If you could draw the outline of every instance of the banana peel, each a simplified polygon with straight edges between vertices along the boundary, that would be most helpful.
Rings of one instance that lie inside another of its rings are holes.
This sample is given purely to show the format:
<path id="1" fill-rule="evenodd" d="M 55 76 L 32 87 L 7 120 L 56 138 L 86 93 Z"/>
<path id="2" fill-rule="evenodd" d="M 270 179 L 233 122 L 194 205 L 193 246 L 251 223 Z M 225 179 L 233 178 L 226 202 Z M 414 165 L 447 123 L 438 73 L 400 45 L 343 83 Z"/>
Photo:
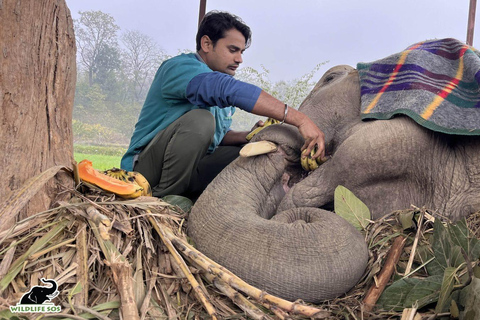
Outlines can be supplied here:
<path id="1" fill-rule="evenodd" d="M 253 137 L 255 135 L 262 130 L 267 127 L 274 124 L 278 124 L 281 122 L 277 120 L 272 118 L 268 118 L 264 123 L 264 125 L 256 128 L 249 133 L 246 137 L 247 141 L 250 141 Z"/>
<path id="2" fill-rule="evenodd" d="M 274 152 L 277 150 L 277 146 L 275 143 L 267 141 L 257 141 L 259 142 L 254 142 L 246 144 L 240 151 L 240 156 L 243 157 L 249 157 Z"/>

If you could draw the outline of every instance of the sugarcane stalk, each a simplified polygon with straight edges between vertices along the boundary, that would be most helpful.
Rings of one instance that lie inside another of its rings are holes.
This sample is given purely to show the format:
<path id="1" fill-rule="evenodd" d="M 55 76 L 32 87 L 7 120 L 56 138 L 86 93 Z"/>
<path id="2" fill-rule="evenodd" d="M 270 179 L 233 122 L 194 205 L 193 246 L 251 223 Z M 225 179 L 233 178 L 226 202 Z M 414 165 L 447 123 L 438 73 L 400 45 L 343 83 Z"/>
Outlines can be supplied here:
<path id="1" fill-rule="evenodd" d="M 119 293 L 121 302 L 121 310 L 123 318 L 125 319 L 140 320 L 139 316 L 133 288 L 132 269 L 126 258 L 122 255 L 110 240 L 105 240 L 103 236 L 101 235 L 97 225 L 93 221 L 89 220 L 90 227 L 94 234 L 100 247 L 106 258 L 106 264 L 112 269 L 113 278 Z"/>
<path id="2" fill-rule="evenodd" d="M 317 308 L 296 302 L 291 302 L 269 294 L 254 287 L 248 284 L 235 275 L 230 271 L 207 257 L 183 240 L 174 235 L 172 231 L 168 228 L 164 228 L 165 235 L 179 250 L 207 272 L 214 274 L 227 283 L 235 289 L 241 291 L 260 302 L 264 302 L 265 301 L 274 306 L 276 306 L 290 313 L 303 315 L 316 318 L 323 318 L 329 316 L 330 312 Z"/>
<path id="3" fill-rule="evenodd" d="M 89 289 L 88 276 L 88 267 L 87 263 L 88 259 L 87 238 L 87 232 L 86 225 L 83 221 L 79 223 L 78 232 L 76 238 L 77 255 L 76 259 L 77 265 L 77 281 L 82 285 L 82 290 L 79 294 L 74 297 L 75 304 L 80 305 L 85 305 L 88 301 L 88 293 Z"/>
<path id="4" fill-rule="evenodd" d="M 215 276 L 209 273 L 205 273 L 204 275 L 207 279 L 210 282 L 225 295 L 229 298 L 240 308 L 245 312 L 252 318 L 258 320 L 268 320 L 272 318 L 263 312 L 256 306 L 237 291 L 235 290 L 223 281 L 217 276 Z"/>
<path id="5" fill-rule="evenodd" d="M 216 311 L 212 304 L 209 300 L 206 293 L 202 289 L 197 281 L 190 271 L 188 267 L 185 262 L 175 248 L 170 240 L 166 235 L 169 229 L 170 228 L 161 228 L 156 220 L 152 215 L 148 215 L 148 218 L 154 228 L 179 266 L 187 279 L 190 283 L 195 293 L 205 308 L 208 313 L 213 319 L 217 319 Z M 148 214 L 151 211 L 147 210 Z"/>

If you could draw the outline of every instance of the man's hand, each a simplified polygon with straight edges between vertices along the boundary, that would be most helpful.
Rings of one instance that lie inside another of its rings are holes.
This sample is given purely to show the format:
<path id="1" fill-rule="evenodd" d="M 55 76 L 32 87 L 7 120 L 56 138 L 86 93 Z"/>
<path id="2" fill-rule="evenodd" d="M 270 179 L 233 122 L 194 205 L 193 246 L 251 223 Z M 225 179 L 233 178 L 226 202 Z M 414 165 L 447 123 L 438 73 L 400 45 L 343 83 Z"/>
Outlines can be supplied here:
<path id="1" fill-rule="evenodd" d="M 311 119 L 304 115 L 305 119 L 298 127 L 299 131 L 305 140 L 305 142 L 301 149 L 302 153 L 302 158 L 305 157 L 310 156 L 311 151 L 314 150 L 315 146 L 318 148 L 312 158 L 316 159 L 319 158 L 323 161 L 325 160 L 325 138 L 324 134 L 315 124 Z"/>
<path id="2" fill-rule="evenodd" d="M 260 120 L 252 127 L 252 130 L 251 128 L 250 132 L 254 130 L 259 127 L 263 127 L 264 125 L 264 121 Z"/>

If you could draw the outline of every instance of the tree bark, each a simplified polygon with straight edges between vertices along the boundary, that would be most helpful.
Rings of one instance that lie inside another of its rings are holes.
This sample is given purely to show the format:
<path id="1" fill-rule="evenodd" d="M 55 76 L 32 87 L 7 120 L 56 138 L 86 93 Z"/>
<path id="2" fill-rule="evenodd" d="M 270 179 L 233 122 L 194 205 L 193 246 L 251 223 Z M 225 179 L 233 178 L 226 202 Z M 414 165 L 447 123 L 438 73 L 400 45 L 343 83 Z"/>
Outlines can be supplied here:
<path id="1" fill-rule="evenodd" d="M 72 18 L 64 0 L 0 0 L 0 170 L 1 174 L 0 185 L 0 203 L 4 202 L 12 192 L 20 188 L 26 180 L 55 165 L 72 166 L 73 154 L 72 113 L 76 79 L 76 49 Z M 72 186 L 72 180 L 69 176 L 58 174 L 55 180 L 45 186 L 30 202 L 17 219 L 48 209 L 60 191 L 59 184 Z"/>

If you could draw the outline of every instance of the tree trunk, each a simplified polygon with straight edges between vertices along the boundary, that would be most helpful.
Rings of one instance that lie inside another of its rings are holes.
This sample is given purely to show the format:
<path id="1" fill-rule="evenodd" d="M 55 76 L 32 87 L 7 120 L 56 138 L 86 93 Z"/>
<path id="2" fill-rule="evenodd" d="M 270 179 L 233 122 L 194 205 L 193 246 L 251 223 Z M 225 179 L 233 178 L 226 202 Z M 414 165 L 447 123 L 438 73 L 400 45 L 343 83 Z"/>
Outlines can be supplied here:
<path id="1" fill-rule="evenodd" d="M 72 166 L 73 156 L 72 114 L 76 77 L 76 49 L 72 18 L 64 0 L 0 0 L 0 170 L 1 174 L 0 185 L 0 204 L 4 202 L 12 191 L 19 189 L 28 179 L 55 165 Z M 60 174 L 34 197 L 18 218 L 45 210 L 49 208 L 61 189 L 59 184 L 72 186 L 72 178 Z M 10 225 L 15 221 L 1 221 Z"/>

